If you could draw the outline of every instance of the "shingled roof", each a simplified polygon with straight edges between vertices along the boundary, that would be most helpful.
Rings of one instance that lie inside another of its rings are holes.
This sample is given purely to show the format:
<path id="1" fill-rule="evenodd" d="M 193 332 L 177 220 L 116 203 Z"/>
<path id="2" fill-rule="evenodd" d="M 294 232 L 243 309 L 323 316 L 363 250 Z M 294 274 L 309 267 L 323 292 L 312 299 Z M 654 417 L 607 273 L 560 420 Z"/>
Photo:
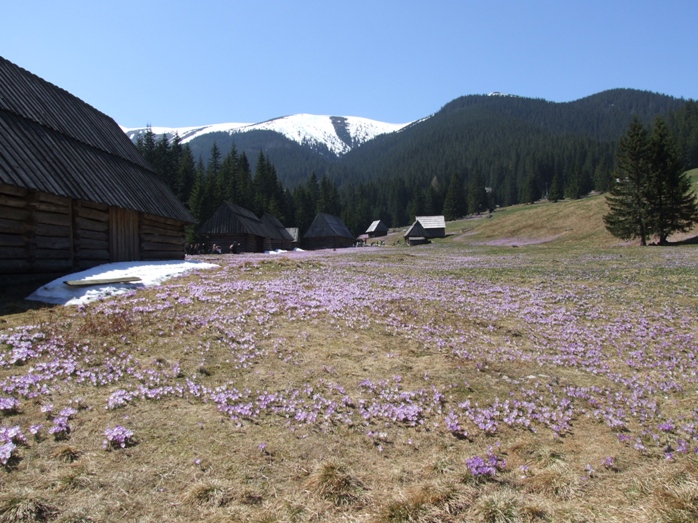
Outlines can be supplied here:
<path id="1" fill-rule="evenodd" d="M 334 237 L 340 237 L 353 239 L 354 237 L 339 217 L 325 213 L 319 213 L 314 220 L 304 236 L 305 239 L 311 238 Z"/>
<path id="2" fill-rule="evenodd" d="M 215 212 L 211 218 L 197 231 L 202 234 L 250 234 L 266 238 L 272 238 L 272 233 L 276 234 L 276 231 L 272 231 L 252 212 L 244 208 L 229 202 L 224 202 Z"/>
<path id="3" fill-rule="evenodd" d="M 0 183 L 72 198 L 100 203 L 190 223 L 196 222 L 193 217 L 142 157 L 135 146 L 114 120 L 66 91 L 0 57 Z"/>

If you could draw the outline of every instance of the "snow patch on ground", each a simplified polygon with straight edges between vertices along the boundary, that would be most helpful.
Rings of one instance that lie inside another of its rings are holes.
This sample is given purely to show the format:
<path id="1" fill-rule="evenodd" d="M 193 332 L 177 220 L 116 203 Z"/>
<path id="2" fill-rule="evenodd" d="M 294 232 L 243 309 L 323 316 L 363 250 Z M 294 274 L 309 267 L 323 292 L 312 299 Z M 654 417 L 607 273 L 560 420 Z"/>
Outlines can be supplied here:
<path id="1" fill-rule="evenodd" d="M 78 305 L 87 303 L 107 297 L 125 293 L 134 289 L 157 285 L 173 277 L 192 271 L 220 267 L 215 264 L 194 260 L 182 261 L 174 260 L 172 261 L 126 262 L 110 263 L 72 274 L 63 276 L 41 287 L 25 299 L 29 300 L 64 305 Z M 123 277 L 137 277 L 141 279 L 139 283 L 121 284 L 104 284 L 85 287 L 75 287 L 66 285 L 64 281 L 75 280 L 90 280 Z"/>

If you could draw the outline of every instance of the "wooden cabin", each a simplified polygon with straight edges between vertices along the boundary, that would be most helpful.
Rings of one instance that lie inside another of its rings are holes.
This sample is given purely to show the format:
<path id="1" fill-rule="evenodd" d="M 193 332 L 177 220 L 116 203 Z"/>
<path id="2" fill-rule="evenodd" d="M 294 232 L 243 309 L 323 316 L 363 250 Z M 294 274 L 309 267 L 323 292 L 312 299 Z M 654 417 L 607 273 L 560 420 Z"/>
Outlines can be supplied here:
<path id="1" fill-rule="evenodd" d="M 309 250 L 333 248 L 331 249 L 350 247 L 354 245 L 355 241 L 354 237 L 339 217 L 324 213 L 319 213 L 314 220 L 308 230 L 303 237 L 303 247 Z"/>
<path id="2" fill-rule="evenodd" d="M 426 234 L 426 238 L 445 238 L 445 217 L 441 215 L 439 216 L 416 216 L 415 221 L 420 223 Z"/>
<path id="3" fill-rule="evenodd" d="M 274 216 L 267 213 L 262 216 L 261 221 L 265 225 L 272 235 L 271 238 L 271 249 L 293 250 L 294 246 L 294 238 L 278 219 Z"/>
<path id="4" fill-rule="evenodd" d="M 202 225 L 198 233 L 206 238 L 208 248 L 215 244 L 221 247 L 223 252 L 231 252 L 230 245 L 236 245 L 236 253 L 253 252 L 263 252 L 272 249 L 272 231 L 252 212 L 240 206 L 225 201 L 207 222 Z"/>
<path id="5" fill-rule="evenodd" d="M 185 259 L 185 225 L 196 222 L 186 208 L 157 176 L 116 122 L 71 94 L 0 57 L 0 274 L 64 273 L 118 261 Z"/>
<path id="6" fill-rule="evenodd" d="M 407 244 L 411 246 L 414 245 L 419 245 L 429 243 L 427 232 L 423 226 L 422 226 L 421 222 L 417 220 L 406 232 L 403 237 L 404 237 Z"/>
<path id="7" fill-rule="evenodd" d="M 381 220 L 374 220 L 365 232 L 368 238 L 378 237 L 385 236 L 388 234 L 389 229 L 385 223 Z"/>

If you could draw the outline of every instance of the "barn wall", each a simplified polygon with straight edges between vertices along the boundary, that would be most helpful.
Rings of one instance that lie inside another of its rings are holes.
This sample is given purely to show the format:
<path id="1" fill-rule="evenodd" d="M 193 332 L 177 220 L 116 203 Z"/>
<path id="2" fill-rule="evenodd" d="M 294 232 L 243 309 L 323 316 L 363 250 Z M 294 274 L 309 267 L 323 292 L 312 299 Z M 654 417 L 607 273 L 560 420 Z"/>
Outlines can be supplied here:
<path id="1" fill-rule="evenodd" d="M 185 223 L 178 221 L 149 214 L 139 213 L 139 251 L 141 260 L 165 260 L 184 259 L 186 251 L 185 238 Z"/>
<path id="2" fill-rule="evenodd" d="M 109 221 L 109 206 L 93 202 L 73 200 L 73 241 L 75 252 L 75 269 L 82 270 L 110 262 Z"/>
<path id="3" fill-rule="evenodd" d="M 67 272 L 86 269 L 113 261 L 185 259 L 185 238 L 184 223 L 174 220 L 117 208 L 93 202 L 81 201 L 8 185 L 0 184 L 0 274 Z"/>

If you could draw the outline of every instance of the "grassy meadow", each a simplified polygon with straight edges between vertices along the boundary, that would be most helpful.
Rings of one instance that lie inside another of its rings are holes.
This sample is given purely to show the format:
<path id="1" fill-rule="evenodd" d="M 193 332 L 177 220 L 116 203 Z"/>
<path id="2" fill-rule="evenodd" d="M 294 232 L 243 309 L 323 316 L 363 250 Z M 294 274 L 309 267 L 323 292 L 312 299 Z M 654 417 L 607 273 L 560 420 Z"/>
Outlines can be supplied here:
<path id="1" fill-rule="evenodd" d="M 78 307 L 38 306 L 17 300 L 0 319 L 0 521 L 115 522 L 464 522 L 691 522 L 698 518 L 698 246 L 689 241 L 698 231 L 673 238 L 675 246 L 642 248 L 613 238 L 603 229 L 604 198 L 599 197 L 502 209 L 490 216 L 448 223 L 448 237 L 420 247 L 379 247 L 272 255 L 204 256 L 221 267 L 175 278 L 162 285 Z M 390 246 L 400 237 L 397 232 L 385 241 Z"/>

